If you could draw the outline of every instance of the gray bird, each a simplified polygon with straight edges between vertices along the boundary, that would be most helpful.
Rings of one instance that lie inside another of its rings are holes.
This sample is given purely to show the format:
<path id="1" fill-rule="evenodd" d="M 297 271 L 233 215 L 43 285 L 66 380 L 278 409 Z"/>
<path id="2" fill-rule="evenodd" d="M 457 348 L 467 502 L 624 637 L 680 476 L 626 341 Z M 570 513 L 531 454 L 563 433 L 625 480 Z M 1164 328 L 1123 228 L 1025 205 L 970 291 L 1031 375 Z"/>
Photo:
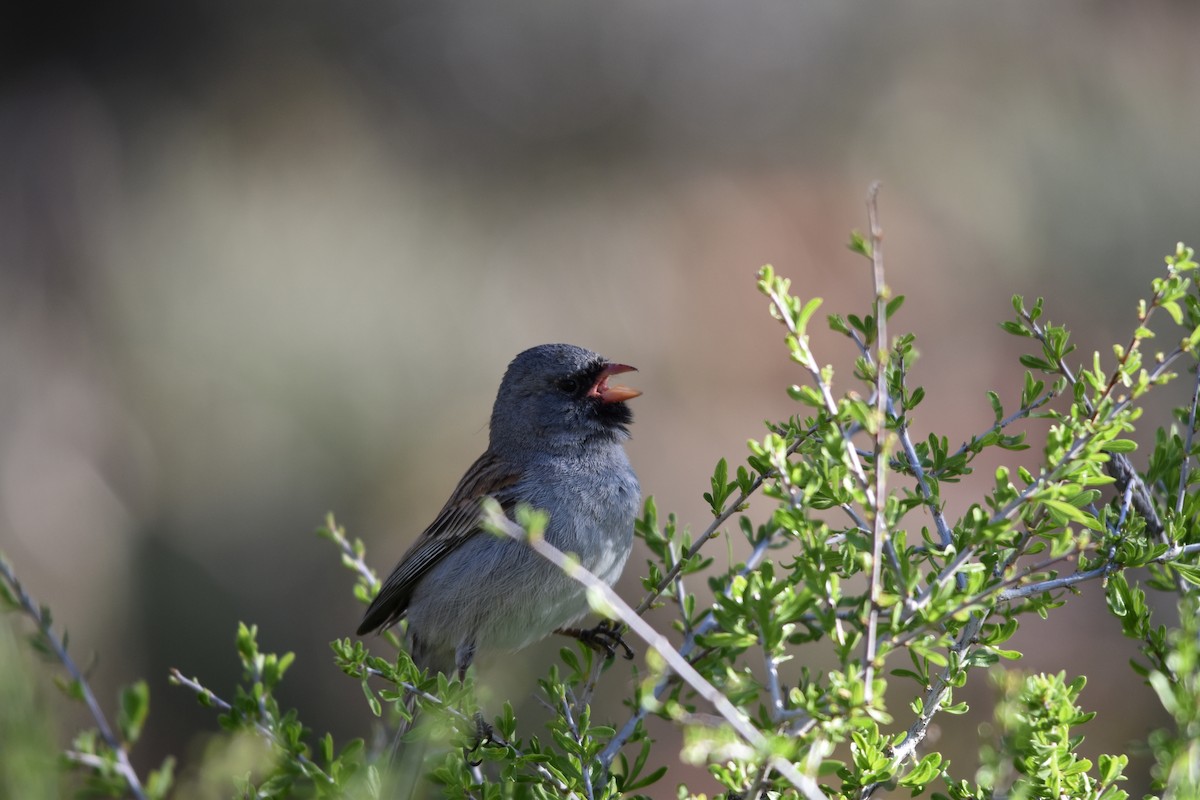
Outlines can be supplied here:
<path id="1" fill-rule="evenodd" d="M 357 634 L 386 629 L 407 616 L 410 651 L 417 666 L 449 674 L 453 667 L 462 678 L 478 651 L 516 651 L 556 632 L 587 639 L 588 632 L 568 628 L 588 614 L 589 606 L 582 587 L 520 541 L 481 530 L 481 500 L 492 496 L 510 517 L 520 503 L 549 513 L 545 540 L 563 552 L 576 554 L 583 566 L 611 585 L 620 575 L 631 551 L 634 520 L 640 500 L 640 486 L 623 448 L 633 416 L 625 402 L 641 392 L 607 382 L 611 377 L 635 368 L 610 362 L 585 348 L 564 344 L 545 344 L 523 351 L 511 362 L 500 385 L 491 417 L 489 448 L 465 473 L 439 514 L 401 558 L 364 615 Z"/>

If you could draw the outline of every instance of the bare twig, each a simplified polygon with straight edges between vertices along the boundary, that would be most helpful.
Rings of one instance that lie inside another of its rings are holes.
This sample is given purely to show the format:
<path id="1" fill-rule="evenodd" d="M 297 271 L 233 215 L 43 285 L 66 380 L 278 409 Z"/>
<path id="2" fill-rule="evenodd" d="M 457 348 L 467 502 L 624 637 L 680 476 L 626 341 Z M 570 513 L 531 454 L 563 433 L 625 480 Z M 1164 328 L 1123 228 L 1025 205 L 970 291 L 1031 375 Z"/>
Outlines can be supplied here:
<path id="1" fill-rule="evenodd" d="M 877 200 L 880 184 L 876 182 L 869 188 L 867 205 L 875 302 L 876 341 L 874 447 L 872 463 L 875 477 L 873 499 L 869 507 L 872 518 L 872 545 L 870 603 L 863 657 L 865 700 L 869 705 L 874 699 L 873 686 L 877 655 L 877 632 L 883 591 L 882 580 L 882 566 L 884 543 L 889 539 L 885 510 L 888 438 L 887 433 L 888 397 L 886 375 L 889 357 L 889 342 L 887 336 L 887 288 L 885 284 L 882 249 L 882 231 L 878 218 Z"/>
<path id="2" fill-rule="evenodd" d="M 1119 566 L 1108 562 L 1100 567 L 1091 570 L 1014 588 L 1001 592 L 999 599 L 1003 601 L 1009 601 L 1068 587 L 1104 576 L 1113 572 Z M 1200 542 L 1183 546 L 1177 546 L 1153 559 L 1148 563 L 1166 564 L 1176 560 L 1181 556 L 1200 553 Z"/>

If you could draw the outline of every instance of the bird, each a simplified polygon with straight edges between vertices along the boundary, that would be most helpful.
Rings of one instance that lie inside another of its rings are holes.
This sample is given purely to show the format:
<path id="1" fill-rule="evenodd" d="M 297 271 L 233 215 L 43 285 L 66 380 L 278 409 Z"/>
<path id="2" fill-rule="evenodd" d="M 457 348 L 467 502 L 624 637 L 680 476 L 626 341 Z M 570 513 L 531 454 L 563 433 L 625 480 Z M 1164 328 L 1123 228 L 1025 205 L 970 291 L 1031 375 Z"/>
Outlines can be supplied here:
<path id="1" fill-rule="evenodd" d="M 626 402 L 642 392 L 609 382 L 612 377 L 636 368 L 611 361 L 583 347 L 566 344 L 542 344 L 519 353 L 506 368 L 492 409 L 487 450 L 467 469 L 439 513 L 402 556 L 367 609 L 357 630 L 359 636 L 386 630 L 406 618 L 408 649 L 417 667 L 463 678 L 478 652 L 515 652 L 556 632 L 575 637 L 613 653 L 613 639 L 633 657 L 612 627 L 571 628 L 588 614 L 589 606 L 584 588 L 521 541 L 484 530 L 482 501 L 492 497 L 511 520 L 521 504 L 549 513 L 544 540 L 579 559 L 581 565 L 610 585 L 617 581 L 629 557 L 640 496 L 640 485 L 624 449 L 633 415 Z"/>

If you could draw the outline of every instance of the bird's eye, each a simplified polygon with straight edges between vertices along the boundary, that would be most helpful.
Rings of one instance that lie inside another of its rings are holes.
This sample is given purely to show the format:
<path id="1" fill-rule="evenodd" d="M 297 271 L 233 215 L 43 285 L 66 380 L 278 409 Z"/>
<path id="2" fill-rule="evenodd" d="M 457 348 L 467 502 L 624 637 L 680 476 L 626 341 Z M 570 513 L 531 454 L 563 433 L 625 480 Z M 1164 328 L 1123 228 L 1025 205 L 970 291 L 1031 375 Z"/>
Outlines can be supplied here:
<path id="1" fill-rule="evenodd" d="M 565 378 L 558 381 L 556 385 L 558 389 L 567 394 L 573 394 L 579 389 L 579 382 L 574 378 Z"/>

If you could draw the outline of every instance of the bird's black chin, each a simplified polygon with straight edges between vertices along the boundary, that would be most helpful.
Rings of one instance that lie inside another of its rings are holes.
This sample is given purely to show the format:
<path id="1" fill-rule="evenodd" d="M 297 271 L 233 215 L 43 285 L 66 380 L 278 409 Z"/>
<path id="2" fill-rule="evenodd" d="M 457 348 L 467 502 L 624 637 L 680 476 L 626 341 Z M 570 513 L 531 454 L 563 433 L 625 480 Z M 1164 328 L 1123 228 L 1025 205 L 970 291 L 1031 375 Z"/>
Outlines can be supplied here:
<path id="1" fill-rule="evenodd" d="M 632 423 L 633 417 L 632 411 L 625 402 L 618 402 L 606 403 L 600 402 L 593 405 L 593 413 L 598 422 L 606 429 L 629 436 L 628 426 Z"/>

